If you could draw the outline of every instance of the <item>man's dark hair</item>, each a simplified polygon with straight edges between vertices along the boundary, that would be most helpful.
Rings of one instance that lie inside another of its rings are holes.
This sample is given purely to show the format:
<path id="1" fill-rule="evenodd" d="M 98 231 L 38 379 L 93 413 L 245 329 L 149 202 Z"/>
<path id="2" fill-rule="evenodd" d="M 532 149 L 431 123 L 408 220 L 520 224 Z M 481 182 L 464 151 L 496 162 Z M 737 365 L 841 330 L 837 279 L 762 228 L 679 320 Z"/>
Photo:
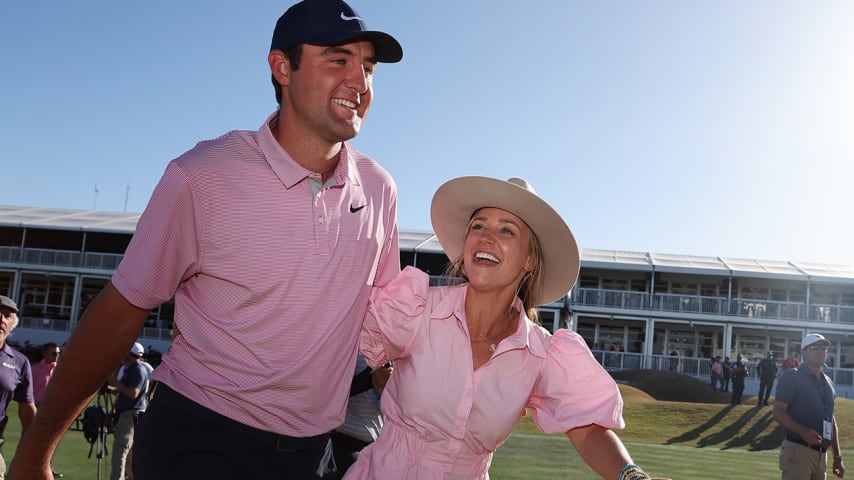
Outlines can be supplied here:
<path id="1" fill-rule="evenodd" d="M 285 56 L 288 58 L 291 65 L 292 71 L 298 70 L 300 64 L 302 51 L 302 44 L 298 44 L 284 51 Z M 277 105 L 281 104 L 282 91 L 281 86 L 276 80 L 274 76 L 271 73 L 271 80 L 274 87 L 276 101 Z"/>
<path id="2" fill-rule="evenodd" d="M 58 344 L 53 342 L 47 342 L 49 343 L 45 343 L 42 347 L 42 353 L 45 354 L 49 352 L 53 352 L 57 347 L 58 349 Z"/>

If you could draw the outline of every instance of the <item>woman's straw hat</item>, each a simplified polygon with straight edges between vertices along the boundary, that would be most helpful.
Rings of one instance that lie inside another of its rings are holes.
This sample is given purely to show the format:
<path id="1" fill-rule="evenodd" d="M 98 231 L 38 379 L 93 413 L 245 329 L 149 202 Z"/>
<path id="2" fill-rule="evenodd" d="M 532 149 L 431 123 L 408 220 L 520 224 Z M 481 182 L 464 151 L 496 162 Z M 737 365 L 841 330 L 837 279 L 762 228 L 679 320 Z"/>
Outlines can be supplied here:
<path id="1" fill-rule="evenodd" d="M 543 257 L 543 279 L 541 297 L 542 304 L 550 303 L 564 297 L 576 282 L 580 266 L 579 252 L 574 236 L 560 215 L 546 202 L 538 196 L 531 185 L 525 179 L 511 178 L 506 181 L 482 176 L 467 176 L 452 179 L 440 186 L 433 197 L 431 207 L 431 219 L 434 231 L 448 258 L 453 262 L 462 256 L 465 232 L 472 214 L 480 208 L 493 207 L 509 211 L 524 221 L 535 234 L 541 245 Z"/>

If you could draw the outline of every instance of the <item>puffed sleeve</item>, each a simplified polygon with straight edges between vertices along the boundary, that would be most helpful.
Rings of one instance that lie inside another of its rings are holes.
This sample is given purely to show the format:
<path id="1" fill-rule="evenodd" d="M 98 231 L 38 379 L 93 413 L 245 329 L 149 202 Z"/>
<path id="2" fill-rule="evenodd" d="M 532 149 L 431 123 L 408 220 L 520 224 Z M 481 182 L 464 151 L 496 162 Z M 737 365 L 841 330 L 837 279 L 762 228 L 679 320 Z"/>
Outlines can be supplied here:
<path id="1" fill-rule="evenodd" d="M 540 374 L 540 378 L 528 405 L 531 410 L 534 423 L 545 433 L 554 433 L 565 432 L 573 428 L 594 424 L 607 428 L 624 428 L 625 424 L 622 417 L 623 402 L 616 383 L 613 379 L 596 361 L 581 336 L 569 330 L 560 329 L 551 337 L 547 350 L 547 358 Z"/>
<path id="2" fill-rule="evenodd" d="M 410 346 L 418 333 L 419 327 L 426 318 L 425 308 L 429 291 L 429 275 L 416 268 L 407 266 L 397 277 L 384 287 L 372 290 L 367 312 L 360 335 L 360 351 L 372 368 L 376 368 L 388 362 L 405 356 Z"/>

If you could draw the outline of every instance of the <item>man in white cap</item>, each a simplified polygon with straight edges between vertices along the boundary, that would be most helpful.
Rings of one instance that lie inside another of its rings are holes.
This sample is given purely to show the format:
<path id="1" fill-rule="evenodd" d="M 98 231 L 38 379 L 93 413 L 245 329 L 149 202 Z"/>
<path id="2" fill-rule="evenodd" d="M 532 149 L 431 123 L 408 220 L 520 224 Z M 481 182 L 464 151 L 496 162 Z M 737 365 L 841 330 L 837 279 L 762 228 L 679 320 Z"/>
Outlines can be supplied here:
<path id="1" fill-rule="evenodd" d="M 810 333 L 804 337 L 801 346 L 802 363 L 799 368 L 786 371 L 778 382 L 773 413 L 774 418 L 787 432 L 781 448 L 779 463 L 782 471 L 782 480 L 814 480 L 826 478 L 826 452 L 829 447 L 834 453 L 832 473 L 841 479 L 845 472 L 838 437 L 838 428 L 834 414 L 835 389 L 830 378 L 822 372 L 830 343 L 822 334 Z"/>
<path id="2" fill-rule="evenodd" d="M 3 433 L 9 418 L 6 413 L 8 405 L 14 400 L 19 403 L 18 414 L 22 427 L 22 432 L 27 429 L 36 411 L 32 383 L 31 367 L 28 358 L 7 344 L 7 339 L 18 323 L 18 306 L 12 299 L 6 296 L 0 295 L 0 362 L 5 368 L 0 368 L 0 446 L 3 442 Z M 4 478 L 6 471 L 6 463 L 0 454 L 0 479 Z"/>
<path id="3" fill-rule="evenodd" d="M 147 403 L 146 389 L 149 382 L 149 372 L 142 364 L 144 349 L 140 343 L 135 342 L 124 359 L 121 379 L 116 372 L 108 380 L 109 385 L 117 390 L 118 395 L 115 404 L 115 409 L 117 414 L 112 455 L 112 461 L 111 480 L 124 480 L 129 469 L 127 462 L 133 443 L 133 439 L 136 422 L 140 413 L 146 409 Z"/>

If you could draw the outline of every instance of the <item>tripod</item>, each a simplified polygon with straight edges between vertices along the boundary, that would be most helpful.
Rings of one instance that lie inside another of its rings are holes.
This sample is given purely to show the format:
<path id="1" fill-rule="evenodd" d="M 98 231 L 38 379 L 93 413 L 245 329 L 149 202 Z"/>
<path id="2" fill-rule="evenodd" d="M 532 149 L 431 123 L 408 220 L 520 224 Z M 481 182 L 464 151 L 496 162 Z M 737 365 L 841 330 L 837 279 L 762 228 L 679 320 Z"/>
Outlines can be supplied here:
<path id="1" fill-rule="evenodd" d="M 107 454 L 107 436 L 110 431 L 112 422 L 113 400 L 112 394 L 104 387 L 98 392 L 95 407 L 89 407 L 89 409 L 96 408 L 97 416 L 93 423 L 97 430 L 91 441 L 89 455 L 90 459 L 94 450 L 98 461 L 97 476 L 97 480 L 101 479 L 102 458 Z"/>

